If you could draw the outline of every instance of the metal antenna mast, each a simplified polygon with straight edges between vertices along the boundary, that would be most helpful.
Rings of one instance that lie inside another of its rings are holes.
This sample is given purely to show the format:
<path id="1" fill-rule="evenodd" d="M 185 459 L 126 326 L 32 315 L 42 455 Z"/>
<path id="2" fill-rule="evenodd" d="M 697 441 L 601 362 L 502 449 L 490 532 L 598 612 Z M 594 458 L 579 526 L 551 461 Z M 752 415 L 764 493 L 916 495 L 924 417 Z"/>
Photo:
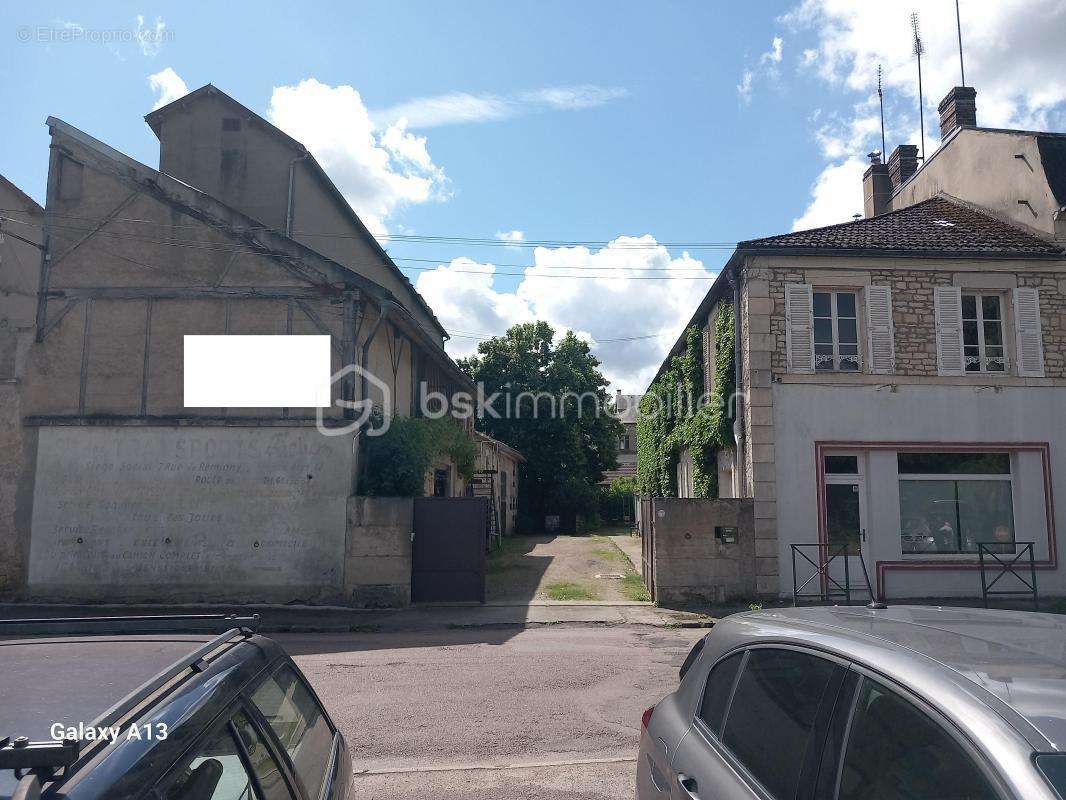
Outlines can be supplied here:
<path id="1" fill-rule="evenodd" d="M 961 86 L 966 87 L 963 54 L 963 48 L 961 30 L 961 17 L 959 9 L 959 0 L 955 0 L 958 38 L 961 82 Z"/>
<path id="2" fill-rule="evenodd" d="M 880 110 L 881 131 L 882 145 L 882 157 L 887 159 L 886 148 L 883 95 L 882 76 L 882 67 L 879 63 L 877 70 L 877 90 L 879 98 Z"/>
<path id="3" fill-rule="evenodd" d="M 913 34 L 913 54 L 917 57 L 918 73 L 919 109 L 920 115 L 921 137 L 921 156 L 924 163 L 925 157 L 924 103 L 922 86 L 921 57 L 924 53 L 924 46 L 921 39 L 919 25 L 919 16 L 916 11 L 911 13 L 910 18 Z"/>

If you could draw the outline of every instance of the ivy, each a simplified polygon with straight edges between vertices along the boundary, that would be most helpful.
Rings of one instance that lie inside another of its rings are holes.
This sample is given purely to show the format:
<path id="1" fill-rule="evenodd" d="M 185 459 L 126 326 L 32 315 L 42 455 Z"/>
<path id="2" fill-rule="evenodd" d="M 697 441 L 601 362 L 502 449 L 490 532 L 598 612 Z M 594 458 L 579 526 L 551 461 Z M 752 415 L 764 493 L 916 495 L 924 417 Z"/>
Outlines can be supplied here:
<path id="1" fill-rule="evenodd" d="M 638 467 L 637 485 L 641 495 L 667 497 L 677 495 L 676 467 L 681 453 L 688 449 L 692 459 L 693 492 L 696 497 L 713 498 L 718 497 L 717 474 L 717 450 L 733 444 L 732 422 L 734 412 L 730 401 L 735 392 L 734 347 L 735 335 L 732 305 L 722 303 L 716 316 L 714 335 L 716 353 L 710 398 L 703 396 L 704 380 L 703 329 L 697 326 L 687 329 L 685 350 L 672 358 L 666 370 L 649 388 L 642 401 L 637 426 Z"/>
<path id="2" fill-rule="evenodd" d="M 477 451 L 476 446 L 470 435 L 454 420 L 446 417 L 436 419 L 405 417 L 393 417 L 387 432 L 380 436 L 366 437 L 362 440 L 368 467 L 362 482 L 360 494 L 371 496 L 391 496 L 410 497 L 423 496 L 426 476 L 435 458 L 449 456 L 455 464 L 457 474 L 469 479 L 474 473 Z"/>

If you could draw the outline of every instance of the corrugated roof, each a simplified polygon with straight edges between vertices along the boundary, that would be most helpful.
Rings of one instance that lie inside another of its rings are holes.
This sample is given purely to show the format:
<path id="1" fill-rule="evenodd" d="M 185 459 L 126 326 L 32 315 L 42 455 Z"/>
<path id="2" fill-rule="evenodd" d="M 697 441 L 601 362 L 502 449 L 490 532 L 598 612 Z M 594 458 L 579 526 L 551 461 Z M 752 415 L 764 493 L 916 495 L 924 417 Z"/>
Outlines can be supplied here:
<path id="1" fill-rule="evenodd" d="M 1063 249 L 1021 228 L 1004 222 L 945 195 L 940 195 L 911 206 L 878 216 L 840 224 L 740 242 L 737 250 L 757 249 L 861 251 L 867 255 L 898 254 L 960 255 L 970 253 L 984 257 L 1002 256 L 1049 257 L 1062 256 Z"/>

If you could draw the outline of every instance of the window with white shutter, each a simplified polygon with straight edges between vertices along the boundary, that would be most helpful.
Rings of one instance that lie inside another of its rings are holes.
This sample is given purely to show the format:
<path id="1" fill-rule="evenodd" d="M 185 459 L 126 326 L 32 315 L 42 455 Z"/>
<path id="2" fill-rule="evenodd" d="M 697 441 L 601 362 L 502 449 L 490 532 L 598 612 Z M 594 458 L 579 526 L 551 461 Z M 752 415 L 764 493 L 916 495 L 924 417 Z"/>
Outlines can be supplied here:
<path id="1" fill-rule="evenodd" d="M 963 375 L 965 371 L 962 331 L 962 299 L 960 287 L 940 286 L 934 289 L 936 344 L 938 371 L 939 375 Z"/>
<path id="2" fill-rule="evenodd" d="M 805 284 L 786 284 L 785 288 L 786 342 L 788 370 L 795 373 L 814 373 L 813 310 L 812 286 Z"/>
<path id="3" fill-rule="evenodd" d="M 878 374 L 886 374 L 895 372 L 894 351 L 894 332 L 892 314 L 891 290 L 889 286 L 868 286 L 865 293 L 867 316 L 867 325 L 869 344 L 869 360 L 870 372 Z"/>
<path id="4" fill-rule="evenodd" d="M 1038 289 L 1032 288 L 1015 288 L 1014 293 L 1014 311 L 1017 349 L 1018 375 L 1026 377 L 1045 377 Z"/>

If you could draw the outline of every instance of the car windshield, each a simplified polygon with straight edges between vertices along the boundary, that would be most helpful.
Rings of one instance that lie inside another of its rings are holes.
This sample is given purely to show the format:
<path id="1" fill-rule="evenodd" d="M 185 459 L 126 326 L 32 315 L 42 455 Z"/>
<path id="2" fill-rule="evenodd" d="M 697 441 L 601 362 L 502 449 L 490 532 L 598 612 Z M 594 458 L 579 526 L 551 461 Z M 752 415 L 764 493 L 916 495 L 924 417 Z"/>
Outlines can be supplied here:
<path id="1" fill-rule="evenodd" d="M 1060 798 L 1066 799 L 1066 754 L 1058 753 L 1042 754 L 1036 757 L 1036 763 L 1040 772 L 1055 790 Z"/>

